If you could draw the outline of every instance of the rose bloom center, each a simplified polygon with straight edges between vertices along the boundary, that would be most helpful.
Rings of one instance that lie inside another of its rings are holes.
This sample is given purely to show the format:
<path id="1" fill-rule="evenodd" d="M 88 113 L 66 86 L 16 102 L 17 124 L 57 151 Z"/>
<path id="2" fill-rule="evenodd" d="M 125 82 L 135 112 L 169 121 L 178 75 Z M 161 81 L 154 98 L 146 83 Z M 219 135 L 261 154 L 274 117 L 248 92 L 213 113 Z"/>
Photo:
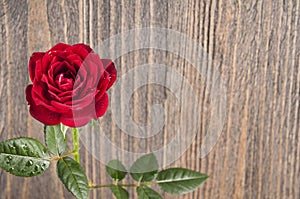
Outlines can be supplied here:
<path id="1" fill-rule="evenodd" d="M 58 88 L 64 91 L 71 90 L 73 89 L 74 82 L 74 78 L 72 74 L 68 71 L 66 73 L 62 73 L 58 74 L 55 78 L 55 82 Z"/>

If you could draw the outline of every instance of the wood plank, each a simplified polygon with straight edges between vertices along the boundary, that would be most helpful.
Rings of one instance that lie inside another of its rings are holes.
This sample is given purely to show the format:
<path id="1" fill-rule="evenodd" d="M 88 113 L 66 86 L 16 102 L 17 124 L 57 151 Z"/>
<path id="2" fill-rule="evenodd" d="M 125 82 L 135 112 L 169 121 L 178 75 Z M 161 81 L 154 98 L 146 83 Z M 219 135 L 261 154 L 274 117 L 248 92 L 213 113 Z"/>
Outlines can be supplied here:
<path id="1" fill-rule="evenodd" d="M 101 126 L 105 131 L 105 137 L 122 150 L 120 154 L 109 152 L 112 157 L 118 157 L 127 163 L 135 161 L 126 155 L 128 151 L 134 153 L 148 152 L 168 146 L 176 134 L 178 128 L 188 131 L 191 126 L 197 131 L 194 141 L 175 162 L 167 162 L 171 155 L 177 155 L 178 149 L 185 149 L 190 134 L 180 134 L 181 144 L 175 149 L 173 154 L 164 153 L 160 160 L 163 166 L 181 166 L 210 174 L 209 180 L 194 192 L 180 196 L 161 193 L 166 198 L 299 198 L 300 178 L 300 141 L 299 132 L 300 72 L 299 68 L 300 54 L 300 39 L 299 0 L 293 0 L 280 2 L 260 0 L 245 2 L 239 0 L 225 1 L 208 0 L 186 1 L 175 0 L 171 2 L 155 0 L 136 1 L 61 0 L 57 1 L 43 0 L 18 1 L 14 0 L 2 0 L 0 4 L 1 45 L 0 52 L 0 141 L 17 136 L 31 136 L 43 141 L 42 125 L 30 116 L 25 98 L 24 91 L 29 81 L 27 66 L 29 57 L 33 51 L 45 51 L 58 42 L 88 44 L 98 52 L 105 52 L 101 45 L 113 36 L 137 28 L 164 28 L 181 33 L 202 47 L 198 50 L 188 47 L 188 40 L 180 40 L 173 42 L 171 32 L 156 37 L 153 29 L 148 38 L 137 30 L 131 46 L 137 49 L 141 43 L 138 39 L 143 38 L 153 44 L 161 38 L 171 47 L 177 47 L 178 54 L 167 50 L 150 48 L 139 49 L 118 55 L 127 48 L 128 42 L 122 41 L 109 47 L 105 58 L 114 57 L 121 85 L 119 95 L 113 99 L 113 88 L 109 92 L 111 104 L 106 116 L 101 119 Z M 38 177 L 24 179 L 12 176 L 0 170 L 0 198 L 58 198 L 72 198 L 71 194 L 64 189 L 55 175 L 55 164 L 46 173 Z M 219 73 L 227 90 L 226 114 L 225 123 L 220 137 L 210 153 L 200 160 L 199 153 L 212 123 L 213 89 L 221 84 L 213 80 Z M 95 134 L 89 135 L 91 150 L 82 145 L 81 152 L 81 161 L 89 178 L 95 183 L 111 183 L 109 178 L 104 172 L 105 166 L 102 158 L 97 158 L 95 154 L 106 154 L 106 146 L 99 146 L 101 137 Z M 119 127 L 127 122 L 123 114 L 119 125 L 111 109 L 119 106 L 122 114 L 129 107 L 133 122 L 140 126 L 150 124 L 154 116 L 153 104 L 162 105 L 166 123 L 157 135 L 153 135 L 148 131 L 145 138 L 135 137 Z M 162 64 L 171 68 L 158 77 L 165 77 L 163 85 L 149 84 L 157 79 L 154 68 L 150 67 L 143 71 L 143 76 L 138 68 L 145 64 L 155 65 Z M 90 198 L 111 198 L 112 194 L 108 188 L 90 191 Z M 179 97 L 167 87 L 168 83 L 176 81 L 172 72 L 177 72 L 182 78 L 179 83 Z M 201 59 L 199 72 L 196 65 L 190 62 L 186 58 L 200 55 Z M 195 99 L 184 99 L 188 95 L 187 84 L 195 90 Z M 125 104 L 126 92 L 136 88 L 128 104 Z M 126 82 L 122 78 L 134 69 L 132 78 Z M 134 188 L 129 190 L 131 198 L 137 198 Z M 149 82 L 146 86 L 137 87 L 142 80 Z M 127 177 L 124 183 L 134 183 L 131 178 Z M 181 122 L 181 117 L 186 118 Z"/>
<path id="2" fill-rule="evenodd" d="M 28 82 L 28 75 L 18 75 L 23 73 L 23 68 L 27 66 L 27 52 L 27 42 L 26 38 L 27 32 L 27 2 L 20 2 L 16 8 L 17 1 L 2 1 L 2 3 L 4 14 L 2 22 L 5 34 L 5 39 L 2 44 L 5 48 L 5 49 L 0 60 L 5 60 L 6 64 L 1 66 L 8 70 L 4 70 L 6 82 L 3 84 L 6 84 L 6 97 L 4 97 L 4 101 L 1 100 L 3 106 L 7 106 L 7 111 L 3 118 L 5 122 L 5 131 L 7 131 L 7 138 L 23 135 L 21 134 L 26 131 L 27 126 L 26 121 L 28 114 L 24 96 L 24 82 Z M 4 195 L 9 198 L 16 198 L 23 195 L 24 179 L 19 179 L 13 175 L 4 174 L 5 181 L 2 181 L 1 185 L 1 189 L 6 191 Z M 12 190 L 13 186 L 18 187 L 18 190 Z M 18 38 L 17 42 L 13 39 Z M 6 186 L 6 188 L 2 187 L 2 186 Z"/>
<path id="3" fill-rule="evenodd" d="M 0 110 L 1 118 L 3 118 L 0 122 L 0 135 L 3 140 L 8 138 L 8 128 L 6 124 L 8 120 L 8 98 L 7 93 L 8 87 L 7 89 L 8 73 L 8 67 L 6 67 L 8 64 L 8 56 L 7 41 L 8 37 L 7 18 L 6 12 L 7 6 L 3 0 L 0 4 L 3 9 L 0 9 L 0 13 L 1 27 L 1 34 L 0 41 L 1 47 L 0 54 L 1 58 L 0 73 L 0 87 L 1 101 Z M 10 197 L 10 190 L 8 189 L 10 185 L 10 180 L 7 173 L 6 173 L 2 170 L 0 170 L 0 188 L 3 192 L 2 196 L 7 198 Z"/>

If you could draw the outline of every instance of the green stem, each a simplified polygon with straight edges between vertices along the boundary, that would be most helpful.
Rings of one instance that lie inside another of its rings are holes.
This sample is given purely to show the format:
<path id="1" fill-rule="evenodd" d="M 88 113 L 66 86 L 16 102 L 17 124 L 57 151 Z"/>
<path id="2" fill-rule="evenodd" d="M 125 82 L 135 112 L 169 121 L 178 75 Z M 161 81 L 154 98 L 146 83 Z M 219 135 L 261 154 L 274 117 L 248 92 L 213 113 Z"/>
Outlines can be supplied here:
<path id="1" fill-rule="evenodd" d="M 111 184 L 97 185 L 93 185 L 89 186 L 90 189 L 103 188 L 107 187 L 111 187 L 111 186 L 115 185 L 123 187 L 135 187 L 144 186 L 148 186 L 153 185 L 159 183 L 157 182 L 144 182 L 146 183 L 132 184 L 118 184 L 120 183 L 115 184 Z"/>
<path id="2" fill-rule="evenodd" d="M 79 147 L 79 133 L 77 129 L 78 128 L 72 128 L 73 138 L 73 142 L 74 156 L 74 160 L 79 163 L 80 163 Z"/>
<path id="3" fill-rule="evenodd" d="M 53 157 L 49 159 L 50 161 L 59 160 L 63 158 L 69 156 L 67 155 L 73 154 L 74 156 L 75 150 L 71 150 L 73 151 L 69 151 L 65 153 L 60 156 Z"/>

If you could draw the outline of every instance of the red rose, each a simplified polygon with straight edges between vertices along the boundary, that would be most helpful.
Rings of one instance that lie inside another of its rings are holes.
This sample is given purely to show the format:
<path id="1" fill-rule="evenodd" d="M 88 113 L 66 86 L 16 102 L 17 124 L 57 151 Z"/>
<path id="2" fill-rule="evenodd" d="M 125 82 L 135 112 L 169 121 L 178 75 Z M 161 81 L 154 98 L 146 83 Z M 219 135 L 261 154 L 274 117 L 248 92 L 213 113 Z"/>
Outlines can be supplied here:
<path id="1" fill-rule="evenodd" d="M 46 52 L 36 52 L 32 54 L 29 63 L 29 70 L 30 78 L 33 84 L 27 86 L 26 91 L 26 98 L 30 107 L 30 112 L 33 117 L 46 125 L 56 125 L 60 123 L 70 127 L 77 127 L 82 126 L 88 123 L 91 118 L 96 119 L 104 114 L 108 105 L 108 98 L 106 91 L 111 87 L 115 80 L 117 73 L 114 65 L 112 61 L 107 59 L 101 59 L 89 46 L 82 44 L 69 45 L 60 43 Z"/>

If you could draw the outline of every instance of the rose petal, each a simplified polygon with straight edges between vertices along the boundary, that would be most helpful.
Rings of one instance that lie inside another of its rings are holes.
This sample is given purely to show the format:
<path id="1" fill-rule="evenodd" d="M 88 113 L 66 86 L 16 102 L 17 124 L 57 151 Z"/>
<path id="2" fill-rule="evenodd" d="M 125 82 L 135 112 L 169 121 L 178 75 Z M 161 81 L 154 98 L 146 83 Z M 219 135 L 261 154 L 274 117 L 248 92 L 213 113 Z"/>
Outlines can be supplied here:
<path id="1" fill-rule="evenodd" d="M 75 117 L 74 117 L 72 113 L 70 114 L 62 114 L 61 118 L 60 119 L 61 122 L 65 125 L 73 128 L 76 127 L 80 127 L 85 125 L 90 121 L 91 117 L 85 115 L 81 115 L 79 114 L 78 116 L 80 117 L 76 117 L 77 115 Z"/>
<path id="2" fill-rule="evenodd" d="M 51 55 L 53 60 L 52 62 L 51 60 L 51 64 L 55 63 L 57 61 L 65 61 L 66 59 L 70 54 L 70 52 L 68 51 L 53 51 L 49 52 L 49 55 Z"/>
<path id="3" fill-rule="evenodd" d="M 54 88 L 52 87 L 54 86 L 55 88 L 56 85 L 52 78 L 44 74 L 42 74 L 42 78 L 41 76 L 40 81 L 45 83 L 47 85 L 48 89 Z"/>
<path id="4" fill-rule="evenodd" d="M 55 125 L 59 124 L 60 120 L 60 114 L 56 112 L 54 112 L 42 106 L 37 106 L 34 102 L 33 98 L 32 97 L 32 91 L 33 85 L 28 85 L 26 89 L 26 100 L 27 100 L 30 107 L 30 113 L 34 118 L 43 123 L 46 125 Z"/>
<path id="5" fill-rule="evenodd" d="M 96 117 L 94 115 L 94 119 L 98 119 L 97 118 L 103 116 L 105 113 L 108 107 L 109 102 L 108 95 L 105 93 L 104 92 L 101 96 L 100 94 L 100 93 L 96 95 L 95 100 L 96 103 L 95 104 Z"/>
<path id="6" fill-rule="evenodd" d="M 94 51 L 91 49 L 93 48 L 89 48 L 91 47 L 82 43 L 78 43 L 80 44 L 75 44 L 71 47 L 74 48 L 79 48 L 77 47 L 82 48 L 83 48 L 89 52 L 89 53 Z"/>
<path id="7" fill-rule="evenodd" d="M 32 101 L 34 102 L 31 104 L 35 104 L 37 106 L 41 106 L 54 112 L 61 112 L 55 107 L 51 106 L 49 101 L 42 96 L 41 96 L 39 92 L 35 91 L 33 87 L 33 89 L 31 93 Z M 36 87 L 35 84 L 34 87 Z"/>
<path id="8" fill-rule="evenodd" d="M 54 86 L 50 84 L 47 84 L 48 88 L 48 89 L 54 93 L 59 95 L 61 92 L 61 90 L 60 90 Z M 72 92 L 72 91 L 71 90 L 71 92 Z"/>
<path id="9" fill-rule="evenodd" d="M 110 75 L 110 81 L 107 87 L 107 90 L 112 86 L 115 81 L 117 77 L 117 71 L 113 62 L 111 61 L 113 60 L 107 59 L 101 59 L 101 60 L 103 64 L 103 66 L 105 69 Z"/>
<path id="10" fill-rule="evenodd" d="M 97 87 L 98 93 L 99 94 L 102 96 L 102 95 L 105 91 L 106 93 L 107 87 L 108 86 L 110 81 L 109 78 L 109 74 L 105 71 L 101 78 Z"/>
<path id="11" fill-rule="evenodd" d="M 65 62 L 57 62 L 53 64 L 52 64 L 49 69 L 48 76 L 52 78 L 53 81 L 55 81 L 56 76 L 60 74 L 65 72 L 67 69 L 67 68 L 64 63 Z M 56 86 L 58 86 L 57 83 Z"/>
<path id="12" fill-rule="evenodd" d="M 76 73 L 79 69 L 83 61 L 82 61 L 81 57 L 76 54 L 71 54 L 66 57 L 66 61 L 70 64 L 75 72 Z"/>
<path id="13" fill-rule="evenodd" d="M 85 67 L 87 72 L 86 77 L 83 77 L 83 78 L 86 82 L 86 86 L 88 90 L 95 89 L 97 89 L 96 88 L 104 70 L 101 70 L 100 66 L 95 64 L 94 62 L 89 62 L 84 63 L 84 67 Z"/>
<path id="14" fill-rule="evenodd" d="M 82 67 L 77 73 L 74 84 L 73 89 L 73 96 L 75 96 L 84 95 L 85 93 L 83 92 L 86 87 L 86 85 L 87 81 L 83 81 L 88 78 L 85 77 L 87 77 L 87 73 L 84 67 Z"/>
<path id="15" fill-rule="evenodd" d="M 50 49 L 49 51 L 55 51 L 60 50 L 58 51 L 63 51 L 72 46 L 63 43 L 59 43 L 57 44 Z"/>
<path id="16" fill-rule="evenodd" d="M 51 106 L 51 102 L 50 102 L 52 99 L 50 94 L 49 94 L 47 89 L 45 88 L 40 84 L 36 82 L 34 82 L 32 87 L 28 87 L 26 90 L 26 98 L 29 104 L 29 105 L 34 104 L 37 106 L 42 106 L 52 111 L 56 112 L 60 112 L 60 110 L 57 110 L 56 107 Z"/>
<path id="17" fill-rule="evenodd" d="M 108 96 L 105 92 L 104 95 L 99 99 L 101 100 L 97 101 L 95 106 L 96 112 L 96 116 L 99 117 L 103 116 L 105 113 L 107 109 L 109 103 Z"/>
<path id="18" fill-rule="evenodd" d="M 42 63 L 42 69 L 43 73 L 47 74 L 47 72 L 49 68 L 49 67 L 51 64 L 53 57 L 53 55 L 49 52 L 47 52 L 43 57 L 42 61 L 41 65 Z"/>
<path id="19" fill-rule="evenodd" d="M 43 72 L 42 61 L 41 60 L 37 60 L 36 62 L 35 69 L 35 77 L 34 81 L 36 79 L 40 80 L 42 77 Z"/>
<path id="20" fill-rule="evenodd" d="M 84 61 L 85 65 L 83 66 L 87 67 L 86 71 L 87 70 L 90 76 L 91 75 L 94 79 L 95 80 L 94 83 L 97 84 L 98 84 L 99 81 L 101 76 L 102 76 L 105 70 L 103 66 L 103 64 L 100 59 L 98 55 L 96 54 L 90 54 Z"/>
<path id="21" fill-rule="evenodd" d="M 47 85 L 45 83 L 41 82 L 40 82 L 37 80 L 36 80 L 33 82 L 32 95 L 37 94 L 37 95 L 42 97 L 43 99 L 43 101 L 48 102 L 50 98 L 47 98 L 50 96 L 47 96 L 47 90 L 48 92 Z"/>
<path id="22" fill-rule="evenodd" d="M 48 93 L 49 91 L 49 95 L 50 93 L 52 97 L 57 101 L 61 103 L 66 103 L 66 101 L 71 101 L 72 99 L 72 97 L 70 96 L 63 96 L 61 97 L 55 93 L 49 90 Z"/>
<path id="23" fill-rule="evenodd" d="M 60 62 L 64 60 L 60 57 L 58 56 L 56 56 L 56 52 L 58 51 L 51 51 L 47 53 L 46 54 L 48 58 L 48 62 L 43 62 L 43 64 L 46 64 L 50 66 L 51 65 L 57 62 Z"/>
<path id="24" fill-rule="evenodd" d="M 77 73 L 77 69 L 67 61 L 65 59 L 64 64 L 66 68 L 68 73 L 71 74 L 73 79 L 75 80 L 75 78 Z"/>
<path id="25" fill-rule="evenodd" d="M 72 105 L 73 110 L 79 109 L 85 107 L 89 106 L 89 104 L 91 104 L 95 99 L 95 92 L 91 92 L 89 93 L 88 93 L 83 97 L 72 96 L 72 101 L 73 107 Z"/>
<path id="26" fill-rule="evenodd" d="M 32 89 L 33 85 L 31 84 L 27 86 L 25 91 L 26 97 L 26 99 L 29 105 L 34 103 L 32 99 L 32 95 L 31 92 L 32 94 Z"/>
<path id="27" fill-rule="evenodd" d="M 54 112 L 41 106 L 30 105 L 30 110 L 29 110 L 31 115 L 36 119 L 46 125 L 56 125 L 60 123 L 60 114 L 56 112 Z"/>
<path id="28" fill-rule="evenodd" d="M 62 112 L 67 112 L 73 110 L 71 111 L 75 111 L 79 110 L 84 109 L 94 103 L 95 103 L 95 95 L 94 93 L 90 93 L 85 96 L 86 97 L 76 99 L 74 96 L 73 96 L 71 100 L 68 101 L 68 103 L 63 103 L 59 101 L 53 100 L 49 103 L 53 106 L 59 110 L 65 110 Z"/>
<path id="29" fill-rule="evenodd" d="M 79 55 L 82 59 L 85 59 L 89 54 L 92 50 L 91 48 L 83 44 L 76 44 L 72 46 L 67 50 L 69 50 L 75 54 Z"/>
<path id="30" fill-rule="evenodd" d="M 100 61 L 98 66 L 92 61 L 90 60 L 94 57 L 92 56 L 87 56 L 90 57 L 86 59 L 81 66 L 77 73 L 77 77 L 74 84 L 74 95 L 78 98 L 83 97 L 87 94 L 85 93 L 89 93 L 92 91 L 96 91 L 96 88 L 98 83 L 101 76 L 101 73 L 105 71 L 101 70 L 102 64 Z"/>
<path id="31" fill-rule="evenodd" d="M 71 111 L 72 109 L 72 105 L 68 105 L 64 103 L 62 103 L 59 101 L 53 100 L 50 102 L 51 106 L 55 107 L 58 111 L 59 110 L 60 113 L 66 113 Z"/>
<path id="32" fill-rule="evenodd" d="M 68 95 L 71 99 L 73 91 L 62 91 L 57 95 L 60 97 L 68 97 Z"/>
<path id="33" fill-rule="evenodd" d="M 32 54 L 29 61 L 29 73 L 31 81 L 34 81 L 35 76 L 35 72 L 36 64 L 37 60 L 43 59 L 41 58 L 43 57 L 45 53 L 41 52 L 36 52 Z"/>

